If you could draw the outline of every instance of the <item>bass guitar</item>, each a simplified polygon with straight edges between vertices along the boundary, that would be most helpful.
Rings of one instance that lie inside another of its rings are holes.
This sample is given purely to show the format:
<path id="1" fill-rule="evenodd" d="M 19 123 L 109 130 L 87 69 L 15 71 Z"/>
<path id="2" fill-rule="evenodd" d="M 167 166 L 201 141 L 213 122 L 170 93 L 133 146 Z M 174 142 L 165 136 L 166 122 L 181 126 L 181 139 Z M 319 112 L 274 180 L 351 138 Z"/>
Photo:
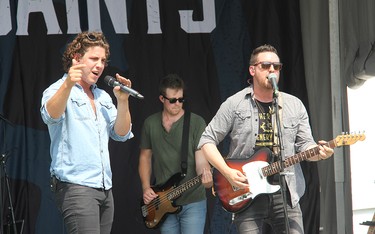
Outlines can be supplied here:
<path id="1" fill-rule="evenodd" d="M 280 161 L 277 161 L 270 164 L 272 157 L 272 152 L 267 148 L 262 148 L 249 158 L 247 159 L 232 159 L 226 160 L 227 165 L 232 168 L 240 171 L 246 175 L 248 181 L 249 187 L 242 189 L 231 185 L 227 179 L 217 170 L 214 170 L 213 175 L 215 191 L 220 201 L 223 208 L 228 212 L 235 213 L 241 212 L 249 206 L 255 197 L 261 194 L 270 194 L 275 193 L 280 189 L 280 185 L 275 185 L 269 182 L 269 177 L 280 172 L 281 166 Z M 326 144 L 328 147 L 333 148 L 345 145 L 352 145 L 358 141 L 362 141 L 366 138 L 364 134 L 347 134 L 345 135 L 340 135 Z M 309 158 L 319 155 L 319 146 L 318 146 L 303 152 L 299 153 L 287 158 L 283 162 L 283 167 L 286 168 Z"/>
<path id="2" fill-rule="evenodd" d="M 148 204 L 144 204 L 143 199 L 141 199 L 141 210 L 144 221 L 147 228 L 157 228 L 165 219 L 167 214 L 172 213 L 176 213 L 181 210 L 181 206 L 175 206 L 174 201 L 189 189 L 196 185 L 201 183 L 202 175 L 199 175 L 187 181 L 180 185 L 177 184 L 181 179 L 181 174 L 177 173 L 171 177 L 168 181 L 161 186 L 157 186 L 151 187 L 158 196 Z"/>

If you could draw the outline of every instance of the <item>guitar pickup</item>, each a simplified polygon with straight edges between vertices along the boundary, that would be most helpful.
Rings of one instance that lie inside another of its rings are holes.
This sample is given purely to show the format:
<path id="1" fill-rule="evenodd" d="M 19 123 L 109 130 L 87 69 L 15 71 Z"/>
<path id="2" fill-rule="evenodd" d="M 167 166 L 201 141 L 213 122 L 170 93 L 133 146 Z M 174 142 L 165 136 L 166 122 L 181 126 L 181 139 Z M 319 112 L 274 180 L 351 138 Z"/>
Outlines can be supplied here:
<path id="1" fill-rule="evenodd" d="M 141 208 L 143 217 L 146 217 L 148 214 L 147 206 L 145 205 L 144 204 Z"/>
<path id="2" fill-rule="evenodd" d="M 253 194 L 250 192 L 243 194 L 240 196 L 234 198 L 230 200 L 229 199 L 229 204 L 232 205 L 234 205 L 241 202 L 249 199 L 253 197 L 251 195 Z"/>

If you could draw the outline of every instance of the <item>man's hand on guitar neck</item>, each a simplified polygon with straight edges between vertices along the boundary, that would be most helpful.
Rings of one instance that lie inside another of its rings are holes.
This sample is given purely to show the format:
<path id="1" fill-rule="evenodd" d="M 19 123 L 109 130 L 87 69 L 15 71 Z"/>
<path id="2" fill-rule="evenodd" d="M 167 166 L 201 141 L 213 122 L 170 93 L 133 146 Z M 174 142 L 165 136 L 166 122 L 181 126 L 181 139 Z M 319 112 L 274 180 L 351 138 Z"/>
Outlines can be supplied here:
<path id="1" fill-rule="evenodd" d="M 145 204 L 148 204 L 154 199 L 158 196 L 151 187 L 149 187 L 143 190 L 143 200 Z"/>
<path id="2" fill-rule="evenodd" d="M 319 146 L 319 155 L 318 155 L 314 157 L 309 158 L 308 162 L 309 161 L 315 161 L 324 160 L 332 156 L 334 152 L 335 151 L 331 148 L 327 146 L 327 142 L 323 140 L 319 140 L 321 141 L 318 141 L 319 145 L 314 145 L 307 148 L 309 149 L 316 148 L 314 147 Z"/>

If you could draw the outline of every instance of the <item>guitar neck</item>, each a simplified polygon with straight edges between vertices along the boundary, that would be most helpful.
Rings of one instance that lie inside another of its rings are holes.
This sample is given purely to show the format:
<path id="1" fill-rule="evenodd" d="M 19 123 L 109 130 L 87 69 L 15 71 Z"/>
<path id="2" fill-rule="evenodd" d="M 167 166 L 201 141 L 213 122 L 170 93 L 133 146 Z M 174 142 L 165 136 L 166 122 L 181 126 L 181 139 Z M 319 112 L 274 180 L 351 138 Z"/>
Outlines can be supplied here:
<path id="1" fill-rule="evenodd" d="M 187 190 L 191 188 L 195 185 L 201 182 L 202 175 L 199 175 L 187 181 L 173 189 L 168 193 L 168 199 L 172 200 L 178 197 Z"/>
<path id="2" fill-rule="evenodd" d="M 319 146 L 310 149 L 299 153 L 287 158 L 283 161 L 283 166 L 284 168 L 289 167 L 302 161 L 306 160 L 315 156 L 319 155 Z M 270 176 L 279 173 L 281 169 L 281 166 L 280 161 L 277 161 L 261 169 L 264 176 Z M 331 148 L 335 148 L 337 145 L 335 140 L 328 141 L 325 145 Z"/>

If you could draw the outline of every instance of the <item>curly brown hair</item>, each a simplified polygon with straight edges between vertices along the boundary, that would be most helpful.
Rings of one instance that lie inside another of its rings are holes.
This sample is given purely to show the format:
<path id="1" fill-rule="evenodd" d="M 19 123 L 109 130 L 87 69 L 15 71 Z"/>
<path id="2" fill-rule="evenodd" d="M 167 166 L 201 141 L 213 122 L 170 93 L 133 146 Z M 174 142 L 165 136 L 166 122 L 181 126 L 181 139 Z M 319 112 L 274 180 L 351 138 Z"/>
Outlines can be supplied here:
<path id="1" fill-rule="evenodd" d="M 88 48 L 96 46 L 99 46 L 105 49 L 105 53 L 107 60 L 107 62 L 110 54 L 109 47 L 109 45 L 103 33 L 101 32 L 90 32 L 86 31 L 80 33 L 74 38 L 72 42 L 68 44 L 62 58 L 63 68 L 66 73 L 72 65 L 72 60 L 77 54 L 81 56 L 83 56 L 86 52 Z"/>

